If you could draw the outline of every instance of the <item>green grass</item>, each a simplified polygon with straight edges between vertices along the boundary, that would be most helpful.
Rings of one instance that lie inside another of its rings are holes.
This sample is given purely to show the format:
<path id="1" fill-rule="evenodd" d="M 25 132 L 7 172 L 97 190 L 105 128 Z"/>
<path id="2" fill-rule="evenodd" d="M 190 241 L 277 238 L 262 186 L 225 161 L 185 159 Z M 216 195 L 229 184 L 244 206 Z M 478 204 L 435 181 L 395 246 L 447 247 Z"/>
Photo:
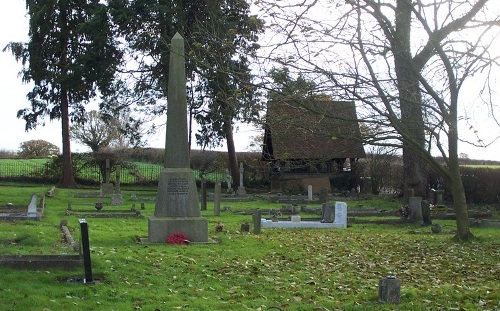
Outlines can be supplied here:
<path id="1" fill-rule="evenodd" d="M 496 169 L 500 169 L 500 165 L 488 165 L 472 164 L 470 165 L 460 165 L 461 167 L 476 168 L 481 168 Z"/>
<path id="2" fill-rule="evenodd" d="M 181 246 L 136 244 L 136 237 L 146 237 L 148 229 L 147 218 L 154 213 L 154 202 L 147 201 L 143 219 L 88 218 L 93 274 L 99 282 L 93 285 L 72 284 L 65 281 L 69 278 L 84 275 L 83 267 L 72 272 L 53 269 L 46 271 L 28 271 L 0 268 L 0 310 L 293 310 L 494 310 L 500 308 L 500 296 L 498 289 L 500 274 L 500 233 L 499 229 L 473 228 L 476 239 L 469 243 L 452 242 L 454 221 L 435 221 L 443 226 L 445 234 L 431 235 L 430 229 L 414 225 L 388 225 L 354 224 L 349 228 L 328 230 L 310 229 L 263 229 L 261 235 L 239 234 L 240 225 L 245 222 L 251 223 L 251 216 L 222 211 L 219 217 L 213 216 L 213 206 L 209 201 L 208 210 L 201 213 L 209 220 L 209 234 L 219 244 Z M 94 190 L 78 190 L 56 189 L 56 197 L 48 198 L 45 216 L 42 221 L 0 221 L 0 249 L 3 254 L 73 254 L 69 245 L 62 243 L 58 226 L 61 219 L 66 218 L 76 240 L 80 239 L 77 217 L 64 215 L 68 202 L 94 202 L 95 199 L 73 198 L 74 193 Z M 378 304 L 378 281 L 389 274 L 397 276 L 402 282 L 400 306 Z M 44 194 L 51 186 L 23 187 L 8 185 L 0 186 L 0 205 L 7 201 L 27 203 L 32 193 Z M 132 206 L 131 194 L 146 198 L 155 194 L 156 188 L 123 188 L 124 206 Z M 276 208 L 282 205 L 259 201 L 236 203 L 223 202 L 221 206 L 230 206 L 235 210 L 262 208 Z M 386 197 L 376 201 L 347 201 L 350 208 L 357 206 L 392 209 L 396 203 Z M 221 220 L 225 225 L 223 233 L 215 233 L 215 224 Z"/>

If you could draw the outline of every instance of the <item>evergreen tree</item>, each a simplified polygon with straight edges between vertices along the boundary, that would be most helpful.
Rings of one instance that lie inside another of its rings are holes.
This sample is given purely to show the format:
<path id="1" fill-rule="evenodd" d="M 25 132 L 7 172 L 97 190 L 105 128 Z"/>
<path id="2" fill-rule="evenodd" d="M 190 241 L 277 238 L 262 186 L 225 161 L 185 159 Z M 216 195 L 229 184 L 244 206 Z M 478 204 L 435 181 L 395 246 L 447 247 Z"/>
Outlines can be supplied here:
<path id="1" fill-rule="evenodd" d="M 34 130 L 39 125 L 43 125 L 46 115 L 51 119 L 61 119 L 62 130 L 63 164 L 61 182 L 62 187 L 75 187 L 75 181 L 71 158 L 69 122 L 81 119 L 85 111 L 85 105 L 96 96 L 99 89 L 105 95 L 115 74 L 115 70 L 121 59 L 121 52 L 117 49 L 108 17 L 106 6 L 98 0 L 49 0 L 45 1 L 27 0 L 26 5 L 30 19 L 29 24 L 29 43 L 11 42 L 6 47 L 24 67 L 21 73 L 24 82 L 34 84 L 33 88 L 27 95 L 32 107 L 19 110 L 17 116 L 26 120 L 26 130 Z"/>

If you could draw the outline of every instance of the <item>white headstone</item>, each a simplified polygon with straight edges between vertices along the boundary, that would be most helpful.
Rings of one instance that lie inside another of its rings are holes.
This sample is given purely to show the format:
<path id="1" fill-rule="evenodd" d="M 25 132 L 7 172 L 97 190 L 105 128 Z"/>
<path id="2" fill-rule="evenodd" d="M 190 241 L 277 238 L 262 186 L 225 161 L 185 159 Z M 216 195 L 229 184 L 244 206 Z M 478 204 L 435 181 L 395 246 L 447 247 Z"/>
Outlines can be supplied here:
<path id="1" fill-rule="evenodd" d="M 311 201 L 312 201 L 313 198 L 312 185 L 308 185 L 308 200 Z"/>
<path id="2" fill-rule="evenodd" d="M 37 209 L 37 198 L 36 194 L 33 194 L 31 198 L 31 200 L 28 206 L 28 210 L 27 215 L 29 217 L 36 217 L 39 215 Z"/>
<path id="3" fill-rule="evenodd" d="M 344 202 L 336 202 L 335 205 L 335 213 L 334 224 L 335 224 L 342 228 L 347 228 L 347 204 Z"/>

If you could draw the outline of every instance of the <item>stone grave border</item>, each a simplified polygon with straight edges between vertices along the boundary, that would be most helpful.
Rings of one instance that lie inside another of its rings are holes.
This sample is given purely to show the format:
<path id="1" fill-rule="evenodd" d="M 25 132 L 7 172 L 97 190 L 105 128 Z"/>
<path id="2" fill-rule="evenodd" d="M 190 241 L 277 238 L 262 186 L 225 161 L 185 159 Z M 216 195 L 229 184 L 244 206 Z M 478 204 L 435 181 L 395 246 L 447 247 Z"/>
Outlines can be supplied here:
<path id="1" fill-rule="evenodd" d="M 102 202 L 98 202 L 94 203 L 68 203 L 68 207 L 65 213 L 66 216 L 76 216 L 80 218 L 144 218 L 140 211 L 136 208 L 134 203 L 130 209 L 108 209 L 111 207 L 116 205 L 107 205 Z M 93 209 L 74 209 L 74 206 L 82 207 L 89 207 L 96 206 L 96 204 L 101 204 L 102 208 L 101 210 Z"/>
<path id="2" fill-rule="evenodd" d="M 67 226 L 67 221 L 62 220 L 60 225 L 60 229 L 64 236 L 65 240 L 72 248 L 74 250 L 79 252 L 79 254 L 73 255 L 0 255 L 0 266 L 4 266 L 24 270 L 31 270 L 55 268 L 61 268 L 65 270 L 71 270 L 83 267 L 83 258 L 80 249 L 80 243 L 75 242 Z"/>
<path id="3" fill-rule="evenodd" d="M 46 203 L 45 196 L 41 196 L 40 204 L 36 207 L 36 213 L 30 213 L 29 211 L 29 207 L 26 207 L 26 212 L 18 212 L 2 213 L 0 209 L 0 220 L 35 220 L 40 221 L 43 216 L 46 205 Z M 32 197 L 37 195 L 36 194 L 32 195 Z"/>

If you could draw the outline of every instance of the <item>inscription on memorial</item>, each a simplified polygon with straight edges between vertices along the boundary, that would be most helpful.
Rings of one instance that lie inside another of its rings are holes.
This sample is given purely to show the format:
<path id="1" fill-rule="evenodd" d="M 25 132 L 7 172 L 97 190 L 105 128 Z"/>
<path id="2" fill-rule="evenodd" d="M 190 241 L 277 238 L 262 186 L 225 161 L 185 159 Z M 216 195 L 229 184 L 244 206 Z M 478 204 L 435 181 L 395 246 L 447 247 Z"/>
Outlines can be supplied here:
<path id="1" fill-rule="evenodd" d="M 167 187 L 167 193 L 171 194 L 172 195 L 187 195 L 188 193 L 188 179 L 186 178 L 172 178 L 168 180 Z"/>

